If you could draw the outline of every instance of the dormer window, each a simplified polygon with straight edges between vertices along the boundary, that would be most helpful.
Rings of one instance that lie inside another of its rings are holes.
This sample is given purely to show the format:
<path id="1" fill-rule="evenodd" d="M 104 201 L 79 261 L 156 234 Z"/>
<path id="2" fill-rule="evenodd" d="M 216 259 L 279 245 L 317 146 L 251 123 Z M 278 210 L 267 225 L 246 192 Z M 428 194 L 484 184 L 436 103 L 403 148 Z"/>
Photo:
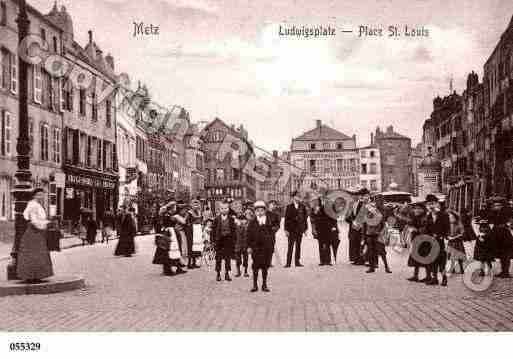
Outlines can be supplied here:
<path id="1" fill-rule="evenodd" d="M 337 143 L 336 146 L 338 150 L 344 149 L 343 148 L 343 144 L 341 143 Z"/>
<path id="2" fill-rule="evenodd" d="M 316 150 L 316 143 L 311 143 L 310 146 L 311 151 L 312 150 Z"/>

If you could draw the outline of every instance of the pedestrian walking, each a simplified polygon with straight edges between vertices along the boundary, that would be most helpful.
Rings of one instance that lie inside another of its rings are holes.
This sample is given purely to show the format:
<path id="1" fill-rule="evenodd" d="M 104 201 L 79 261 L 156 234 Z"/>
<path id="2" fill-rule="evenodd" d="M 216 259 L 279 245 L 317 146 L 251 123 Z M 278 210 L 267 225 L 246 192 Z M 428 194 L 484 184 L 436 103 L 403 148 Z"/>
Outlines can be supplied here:
<path id="1" fill-rule="evenodd" d="M 427 210 L 423 202 L 417 202 L 412 204 L 411 211 L 407 219 L 404 210 L 402 216 L 407 226 L 406 228 L 410 233 L 410 238 L 406 238 L 406 243 L 409 243 L 410 251 L 409 257 L 407 262 L 408 266 L 414 268 L 414 275 L 406 280 L 414 282 L 426 282 L 431 281 L 431 274 L 428 268 L 426 258 L 429 254 L 430 250 L 430 243 L 426 242 L 423 236 L 426 232 L 427 216 Z M 419 279 L 420 268 L 424 268 L 426 272 L 426 276 L 423 279 Z"/>
<path id="2" fill-rule="evenodd" d="M 306 209 L 303 203 L 301 203 L 298 191 L 291 192 L 292 202 L 287 206 L 285 214 L 285 224 L 284 222 L 285 231 L 288 241 L 286 269 L 291 267 L 291 266 L 293 252 L 295 248 L 295 267 L 302 267 L 301 260 L 301 243 L 303 235 L 307 229 L 307 214 Z"/>
<path id="3" fill-rule="evenodd" d="M 127 211 L 125 210 L 121 217 L 120 230 L 119 240 L 114 253 L 116 256 L 120 256 L 131 257 L 135 252 L 135 236 L 137 231 L 136 222 L 134 214 L 135 210 L 134 208 L 131 208 Z"/>
<path id="4" fill-rule="evenodd" d="M 445 273 L 445 269 L 447 258 L 447 254 L 445 244 L 445 239 L 449 232 L 449 218 L 447 213 L 441 206 L 437 197 L 430 193 L 426 198 L 427 207 L 428 211 L 426 225 L 426 233 L 432 236 L 434 240 L 432 244 L 431 249 L 434 258 L 428 268 L 430 269 L 431 279 L 425 283 L 428 285 L 439 285 L 438 272 L 442 273 L 442 286 L 447 286 L 447 277 Z"/>
<path id="5" fill-rule="evenodd" d="M 94 220 L 93 215 L 92 213 L 89 213 L 87 217 L 85 225 L 86 227 L 86 238 L 87 242 L 91 245 L 94 245 L 96 241 L 96 237 L 98 228 L 97 222 Z"/>
<path id="6" fill-rule="evenodd" d="M 27 222 L 27 227 L 20 240 L 19 247 L 17 254 L 16 269 L 18 278 L 27 283 L 39 283 L 43 280 L 54 275 L 50 253 L 47 244 L 47 229 L 49 222 L 47 218 L 46 212 L 42 204 L 44 203 L 45 193 L 43 189 L 37 188 L 32 193 L 32 198 L 28 203 L 22 215 Z"/>
<path id="7" fill-rule="evenodd" d="M 511 209 L 508 208 L 506 199 L 502 197 L 497 196 L 490 199 L 491 208 L 488 212 L 488 221 L 491 226 L 494 245 L 494 257 L 500 260 L 501 266 L 501 271 L 497 278 L 510 278 L 510 263 L 513 256 L 513 236 L 507 223 L 511 221 Z"/>
<path id="8" fill-rule="evenodd" d="M 461 274 L 465 273 L 463 263 L 467 259 L 463 240 L 464 238 L 464 229 L 459 217 L 458 214 L 453 211 L 449 211 L 449 218 L 450 228 L 448 237 L 447 250 L 448 257 L 450 261 L 450 269 L 451 273 L 455 273 L 456 262 L 458 262 Z"/>
<path id="9" fill-rule="evenodd" d="M 466 242 L 470 242 L 476 240 L 477 238 L 476 234 L 472 225 L 472 214 L 470 208 L 466 208 L 461 214 L 461 225 L 462 223 L 464 233 L 463 234 L 463 241 Z"/>
<path id="10" fill-rule="evenodd" d="M 212 232 L 213 236 L 213 241 L 216 253 L 216 264 L 215 269 L 217 274 L 216 279 L 217 281 L 221 281 L 221 271 L 222 263 L 224 260 L 225 274 L 225 281 L 231 281 L 230 273 L 231 269 L 231 262 L 234 252 L 234 247 L 236 239 L 236 228 L 235 219 L 229 215 L 230 210 L 230 206 L 227 201 L 223 201 L 220 205 L 220 214 L 214 219 Z"/>
<path id="11" fill-rule="evenodd" d="M 271 262 L 275 246 L 275 235 L 279 228 L 274 221 L 272 221 L 268 211 L 266 211 L 266 204 L 262 201 L 258 201 L 254 203 L 256 216 L 251 222 L 248 227 L 248 240 L 249 252 L 252 257 L 253 281 L 253 286 L 250 292 L 254 292 L 258 291 L 258 276 L 260 270 L 262 274 L 262 291 L 269 292 L 268 283 L 268 272 Z"/>
<path id="12" fill-rule="evenodd" d="M 474 253 L 473 258 L 481 263 L 480 276 L 484 276 L 487 273 L 492 273 L 492 265 L 494 261 L 494 246 L 491 228 L 487 219 L 483 218 L 477 221 L 479 228 L 474 248 Z"/>

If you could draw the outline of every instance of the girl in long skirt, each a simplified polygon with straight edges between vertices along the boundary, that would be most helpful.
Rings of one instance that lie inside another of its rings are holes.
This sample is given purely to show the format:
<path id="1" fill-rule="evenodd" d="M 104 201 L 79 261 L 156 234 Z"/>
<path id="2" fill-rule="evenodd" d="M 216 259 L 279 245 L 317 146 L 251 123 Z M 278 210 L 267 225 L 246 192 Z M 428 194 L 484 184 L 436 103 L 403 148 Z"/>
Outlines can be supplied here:
<path id="1" fill-rule="evenodd" d="M 39 188 L 33 191 L 32 196 L 32 200 L 28 202 L 27 206 L 23 213 L 23 217 L 27 222 L 27 228 L 20 240 L 19 249 L 17 253 L 17 277 L 28 283 L 37 283 L 46 278 L 53 276 L 53 269 L 49 250 L 47 246 L 46 233 L 48 222 L 46 212 L 42 205 L 45 194 L 43 189 Z"/>

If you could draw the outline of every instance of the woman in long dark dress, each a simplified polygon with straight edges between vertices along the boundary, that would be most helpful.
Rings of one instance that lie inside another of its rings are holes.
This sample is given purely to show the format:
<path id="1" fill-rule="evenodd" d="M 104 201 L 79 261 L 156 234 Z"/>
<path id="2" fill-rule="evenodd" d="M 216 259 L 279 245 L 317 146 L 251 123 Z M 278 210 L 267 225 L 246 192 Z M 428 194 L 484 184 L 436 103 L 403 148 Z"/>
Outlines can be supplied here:
<path id="1" fill-rule="evenodd" d="M 17 275 L 19 279 L 29 283 L 37 283 L 46 278 L 53 276 L 53 269 L 50 254 L 47 245 L 46 232 L 49 221 L 47 219 L 46 212 L 42 205 L 44 198 L 44 190 L 39 188 L 33 191 L 32 200 L 28 202 L 27 206 L 23 213 L 23 217 L 27 222 L 27 228 L 20 240 L 19 249 L 17 253 Z"/>
<path id="2" fill-rule="evenodd" d="M 426 209 L 424 205 L 420 203 L 414 203 L 411 211 L 410 218 L 407 222 L 409 226 L 413 228 L 411 235 L 411 251 L 408 260 L 408 266 L 414 268 L 414 273 L 412 277 L 408 278 L 409 281 L 418 282 L 424 282 L 430 279 L 429 273 L 426 264 L 419 259 L 426 256 L 430 253 L 430 244 L 426 242 L 421 242 L 419 236 L 424 233 L 426 222 Z M 419 281 L 419 276 L 420 268 L 426 268 L 426 277 Z"/>
<path id="3" fill-rule="evenodd" d="M 131 257 L 135 252 L 135 245 L 134 240 L 136 233 L 136 225 L 135 218 L 133 214 L 136 210 L 134 208 L 130 208 L 130 210 L 122 215 L 120 226 L 120 234 L 118 243 L 114 254 L 117 256 L 122 256 Z"/>

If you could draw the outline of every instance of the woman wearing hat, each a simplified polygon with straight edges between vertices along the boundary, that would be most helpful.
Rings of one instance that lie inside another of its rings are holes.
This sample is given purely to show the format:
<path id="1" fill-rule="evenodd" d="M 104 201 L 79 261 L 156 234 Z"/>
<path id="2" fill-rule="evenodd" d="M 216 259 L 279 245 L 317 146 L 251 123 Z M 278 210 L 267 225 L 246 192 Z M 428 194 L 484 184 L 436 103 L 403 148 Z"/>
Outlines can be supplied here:
<path id="1" fill-rule="evenodd" d="M 511 213 L 507 205 L 506 199 L 501 197 L 494 197 L 490 200 L 491 204 L 491 208 L 488 214 L 488 220 L 492 228 L 492 233 L 494 245 L 495 258 L 499 259 L 501 263 L 501 273 L 496 277 L 503 278 L 510 278 L 510 262 L 513 255 L 513 236 L 509 229 L 508 223 L 511 219 Z"/>
<path id="2" fill-rule="evenodd" d="M 426 208 L 424 204 L 420 202 L 412 203 L 412 206 L 409 220 L 407 220 L 408 224 L 412 229 L 411 238 L 411 252 L 408 259 L 408 266 L 414 268 L 414 273 L 412 277 L 408 278 L 409 281 L 416 282 L 426 282 L 431 280 L 429 271 L 425 263 L 421 259 L 422 257 L 426 257 L 429 253 L 430 248 L 428 243 L 421 241 L 421 237 L 418 237 L 425 232 L 426 222 Z M 419 281 L 419 274 L 420 268 L 425 268 L 426 272 L 426 277 Z"/>
<path id="3" fill-rule="evenodd" d="M 254 292 L 258 291 L 258 272 L 261 271 L 263 281 L 261 290 L 265 292 L 269 291 L 267 284 L 268 272 L 271 262 L 275 244 L 275 235 L 279 228 L 266 211 L 266 207 L 264 201 L 257 201 L 255 204 L 255 212 L 256 216 L 251 222 L 248 227 L 248 236 L 247 238 L 249 250 L 248 252 L 251 254 L 253 263 L 253 287 L 250 292 Z"/>
<path id="4" fill-rule="evenodd" d="M 436 242 L 432 244 L 431 249 L 434 258 L 429 266 L 431 276 L 431 280 L 425 282 L 428 285 L 438 285 L 438 272 L 442 273 L 442 285 L 446 285 L 447 279 L 445 272 L 445 267 L 447 259 L 447 254 L 445 244 L 445 239 L 448 236 L 450 227 L 448 214 L 441 207 L 438 198 L 432 194 L 426 195 L 426 201 L 428 210 L 426 226 L 426 233 L 433 237 Z"/>
<path id="5" fill-rule="evenodd" d="M 135 252 L 135 245 L 134 240 L 137 230 L 135 216 L 135 210 L 132 206 L 128 212 L 124 213 L 121 219 L 119 240 L 114 253 L 116 256 L 120 256 L 131 257 Z"/>
<path id="6" fill-rule="evenodd" d="M 17 274 L 18 278 L 28 283 L 37 283 L 44 279 L 53 276 L 53 269 L 49 249 L 48 251 L 46 236 L 47 227 L 50 221 L 47 218 L 46 211 L 42 205 L 45 194 L 43 189 L 37 188 L 32 193 L 32 198 L 28 203 L 23 213 L 24 219 L 28 222 L 25 232 L 21 238 L 17 255 Z"/>

